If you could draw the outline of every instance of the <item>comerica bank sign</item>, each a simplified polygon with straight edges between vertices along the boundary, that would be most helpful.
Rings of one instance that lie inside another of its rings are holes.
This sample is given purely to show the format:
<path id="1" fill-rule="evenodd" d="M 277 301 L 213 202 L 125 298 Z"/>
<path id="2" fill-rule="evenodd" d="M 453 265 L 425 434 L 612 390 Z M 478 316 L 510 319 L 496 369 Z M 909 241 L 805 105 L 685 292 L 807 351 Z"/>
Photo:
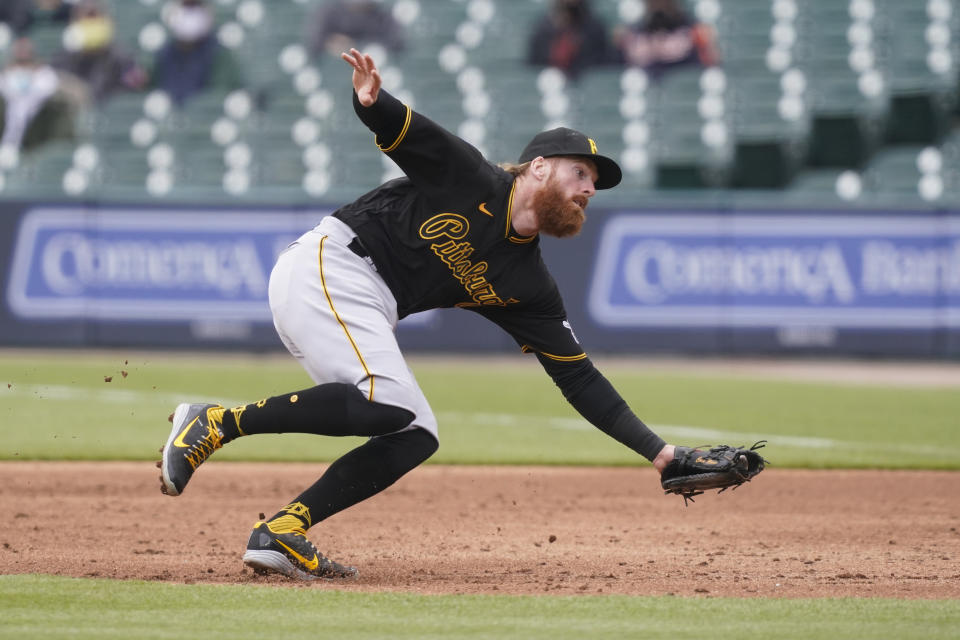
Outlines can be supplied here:
<path id="1" fill-rule="evenodd" d="M 960 326 L 960 220 L 926 214 L 904 215 L 809 215 L 753 212 L 724 215 L 669 214 L 660 216 L 623 214 L 611 217 L 602 234 L 589 296 L 590 316 L 599 324 L 612 327 L 695 326 L 780 327 L 789 325 L 879 328 L 931 328 Z"/>
<path id="2" fill-rule="evenodd" d="M 279 252 L 309 226 L 300 215 L 287 212 L 261 214 L 179 210 L 94 210 L 60 208 L 32 210 L 24 216 L 13 253 L 7 296 L 10 309 L 20 317 L 37 318 L 79 317 L 158 321 L 203 318 L 248 321 L 270 321 L 269 310 L 265 303 L 269 273 Z"/>
<path id="3" fill-rule="evenodd" d="M 225 321 L 273 325 L 267 295 L 270 273 L 280 252 L 329 213 L 331 209 L 301 210 L 264 209 L 239 211 L 205 208 L 156 209 L 141 207 L 121 208 L 37 207 L 24 213 L 13 244 L 10 271 L 6 291 L 7 306 L 18 319 L 79 320 L 166 323 L 201 321 Z M 404 327 L 429 327 L 435 314 L 426 312 L 409 316 L 402 321 Z"/>

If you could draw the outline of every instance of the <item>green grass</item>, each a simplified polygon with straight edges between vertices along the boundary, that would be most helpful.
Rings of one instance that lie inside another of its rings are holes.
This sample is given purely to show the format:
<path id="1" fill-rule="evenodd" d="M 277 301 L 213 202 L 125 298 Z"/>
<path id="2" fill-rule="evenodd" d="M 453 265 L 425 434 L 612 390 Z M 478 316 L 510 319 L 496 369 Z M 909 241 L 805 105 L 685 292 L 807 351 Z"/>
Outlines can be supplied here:
<path id="1" fill-rule="evenodd" d="M 72 579 L 42 576 L 0 576 L 0 638 L 65 638 L 101 640 L 108 638 L 196 638 L 213 639 L 308 638 L 446 639 L 519 638 L 529 639 L 640 638 L 702 639 L 706 637 L 765 638 L 816 640 L 892 638 L 954 639 L 960 624 L 960 604 L 956 601 L 903 601 L 887 599 L 822 599 L 814 600 L 591 596 L 563 597 L 528 596 L 520 597 L 460 595 L 434 596 L 386 593 L 370 594 L 339 592 L 322 585 L 295 588 L 195 585 Z"/>
<path id="2" fill-rule="evenodd" d="M 0 575 L 0 638 L 265 638 L 636 638 L 773 637 L 781 639 L 954 638 L 960 625 L 960 601 L 865 599 L 742 599 L 600 596 L 555 597 L 439 596 L 340 592 L 323 585 L 289 587 L 188 585 Z M 645 370 L 618 365 L 606 373 L 637 413 L 669 441 L 682 444 L 771 442 L 763 453 L 781 467 L 852 467 L 960 469 L 960 446 L 955 435 L 960 422 L 960 393 L 957 389 L 843 385 Z M 0 459 L 153 460 L 170 427 L 165 418 L 179 401 L 212 400 L 232 405 L 312 385 L 293 360 L 283 357 L 96 352 L 0 351 Z M 581 420 L 531 357 L 513 359 L 458 362 L 412 359 L 412 365 L 441 422 L 441 449 L 431 461 L 446 463 L 640 464 L 644 461 Z M 241 439 L 216 454 L 215 460 L 330 460 L 360 441 L 288 434 Z"/>
<path id="3" fill-rule="evenodd" d="M 955 435 L 960 424 L 960 393 L 957 389 L 851 385 L 754 379 L 645 369 L 639 373 L 619 364 L 605 373 L 637 413 L 668 441 L 680 444 L 749 444 L 762 437 L 770 441 L 763 454 L 779 467 L 859 467 L 960 469 L 960 446 Z M 170 428 L 166 418 L 178 402 L 189 400 L 219 401 L 231 405 L 311 386 L 310 380 L 291 358 L 276 356 L 123 354 L 115 352 L 0 351 L 0 420 L 6 426 L 0 445 L 0 459 L 154 459 Z M 412 359 L 413 368 L 440 421 L 441 446 L 432 463 L 467 463 L 627 465 L 642 462 L 635 454 L 587 424 L 566 402 L 532 357 L 519 355 L 512 359 L 449 361 Z M 360 441 L 289 434 L 240 439 L 215 455 L 214 460 L 331 460 Z"/>

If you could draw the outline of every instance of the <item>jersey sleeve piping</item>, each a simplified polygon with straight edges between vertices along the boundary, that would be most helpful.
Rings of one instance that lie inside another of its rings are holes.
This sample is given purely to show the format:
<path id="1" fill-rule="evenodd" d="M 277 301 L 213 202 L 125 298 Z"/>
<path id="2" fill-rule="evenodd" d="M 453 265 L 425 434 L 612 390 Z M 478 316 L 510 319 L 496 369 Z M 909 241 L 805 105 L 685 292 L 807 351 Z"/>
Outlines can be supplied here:
<path id="1" fill-rule="evenodd" d="M 384 147 L 378 143 L 378 146 L 383 153 L 388 153 L 396 149 L 405 137 L 409 129 L 412 118 L 412 110 L 409 105 L 405 105 L 406 112 L 404 124 L 396 140 L 388 147 Z"/>
<path id="2" fill-rule="evenodd" d="M 539 351 L 528 345 L 523 345 L 520 350 L 524 353 L 530 353 L 532 352 L 537 353 L 549 359 L 561 362 L 570 362 L 579 361 L 587 358 L 587 354 L 583 353 L 571 356 L 562 356 Z"/>

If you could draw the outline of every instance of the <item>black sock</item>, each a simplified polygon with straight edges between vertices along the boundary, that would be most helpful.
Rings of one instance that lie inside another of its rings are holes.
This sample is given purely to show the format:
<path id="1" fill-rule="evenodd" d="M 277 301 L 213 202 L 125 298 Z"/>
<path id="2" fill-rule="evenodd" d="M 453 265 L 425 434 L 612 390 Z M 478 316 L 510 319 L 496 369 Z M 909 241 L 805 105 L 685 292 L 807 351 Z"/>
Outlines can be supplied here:
<path id="1" fill-rule="evenodd" d="M 277 521 L 291 523 L 291 516 L 299 519 L 305 529 L 327 518 L 384 490 L 405 474 L 430 457 L 438 447 L 437 440 L 424 429 L 416 428 L 371 439 L 337 459 L 316 482 L 282 510 L 269 519 L 271 523 Z"/>
<path id="2" fill-rule="evenodd" d="M 264 433 L 284 433 L 291 432 L 333 436 L 365 436 L 370 437 L 395 432 L 407 426 L 415 416 L 412 412 L 398 407 L 370 401 L 353 385 L 341 383 L 329 383 L 274 397 L 223 411 L 222 429 L 225 443 L 240 436 Z"/>

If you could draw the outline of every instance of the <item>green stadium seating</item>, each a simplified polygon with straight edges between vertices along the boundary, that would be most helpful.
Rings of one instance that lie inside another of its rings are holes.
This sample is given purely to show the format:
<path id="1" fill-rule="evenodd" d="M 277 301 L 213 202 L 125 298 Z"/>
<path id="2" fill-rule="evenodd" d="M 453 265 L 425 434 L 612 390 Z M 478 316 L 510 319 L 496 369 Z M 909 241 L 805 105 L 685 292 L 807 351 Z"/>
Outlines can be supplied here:
<path id="1" fill-rule="evenodd" d="M 633 202 L 655 189 L 783 190 L 786 199 L 821 198 L 837 202 L 836 177 L 855 168 L 863 178 L 861 202 L 873 197 L 910 197 L 910 172 L 892 159 L 935 144 L 943 150 L 943 203 L 960 192 L 960 144 L 953 135 L 960 112 L 957 65 L 960 60 L 960 7 L 944 23 L 921 1 L 872 0 L 873 15 L 857 17 L 846 0 L 796 0 L 792 42 L 783 43 L 779 58 L 769 56 L 778 19 L 772 0 L 722 1 L 715 28 L 727 87 L 716 98 L 721 110 L 709 117 L 726 136 L 705 144 L 701 69 L 679 70 L 647 85 L 640 95 L 625 97 L 624 68 L 596 68 L 565 84 L 561 98 L 545 98 L 538 84 L 542 70 L 525 65 L 526 42 L 534 23 L 548 7 L 546 0 L 493 0 L 490 5 L 465 0 L 437 2 L 406 0 L 418 3 L 419 15 L 407 25 L 409 47 L 383 61 L 385 76 L 403 78 L 395 92 L 445 128 L 482 133 L 478 143 L 492 161 L 514 160 L 532 134 L 557 122 L 579 128 L 596 140 L 602 152 L 630 164 L 621 187 L 606 201 Z M 180 199 L 304 202 L 331 200 L 339 203 L 377 185 L 386 173 L 370 133 L 352 113 L 350 72 L 335 55 L 304 56 L 302 67 L 285 66 L 304 42 L 307 21 L 320 0 L 259 0 L 259 4 L 237 0 L 213 1 L 220 26 L 228 23 L 236 39 L 230 43 L 240 64 L 253 107 L 247 117 L 232 117 L 223 109 L 229 90 L 213 88 L 160 118 L 144 106 L 149 93 L 119 94 L 104 104 L 78 115 L 73 140 L 25 154 L 19 167 L 3 172 L 1 199 L 17 193 L 133 200 Z M 122 43 L 148 62 L 153 52 L 139 49 L 142 27 L 159 21 L 163 3 L 117 0 L 111 3 Z M 79 192 L 65 193 L 63 176 L 72 166 L 72 150 L 84 143 L 96 145 L 102 159 Z M 147 188 L 150 149 L 168 143 L 178 160 L 169 187 L 152 194 Z M 331 155 L 326 177 L 305 185 L 304 147 L 315 142 L 326 144 Z M 224 182 L 226 149 L 233 143 L 247 144 L 251 154 L 247 178 Z M 931 40 L 942 39 L 945 26 L 953 62 L 948 72 L 930 65 Z M 48 27 L 31 33 L 42 56 L 60 48 L 62 27 Z M 783 73 L 802 70 L 807 80 L 785 109 Z M 594 7 L 610 27 L 620 24 L 622 2 L 605 0 Z M 464 68 L 480 70 L 482 98 L 457 83 Z M 851 59 L 851 36 L 868 39 L 873 57 Z M 464 56 L 461 66 L 446 69 L 440 53 L 455 44 Z M 477 45 L 457 41 L 460 28 L 482 17 L 473 25 L 482 36 Z M 851 64 L 867 60 L 875 72 L 873 88 Z M 563 100 L 566 107 L 555 118 L 546 112 Z M 308 107 L 330 99 L 330 113 Z M 849 28 L 863 19 L 870 32 Z M 310 104 L 311 90 L 326 92 Z M 488 100 L 486 112 L 474 110 Z M 311 74 L 318 87 L 307 87 Z"/>

